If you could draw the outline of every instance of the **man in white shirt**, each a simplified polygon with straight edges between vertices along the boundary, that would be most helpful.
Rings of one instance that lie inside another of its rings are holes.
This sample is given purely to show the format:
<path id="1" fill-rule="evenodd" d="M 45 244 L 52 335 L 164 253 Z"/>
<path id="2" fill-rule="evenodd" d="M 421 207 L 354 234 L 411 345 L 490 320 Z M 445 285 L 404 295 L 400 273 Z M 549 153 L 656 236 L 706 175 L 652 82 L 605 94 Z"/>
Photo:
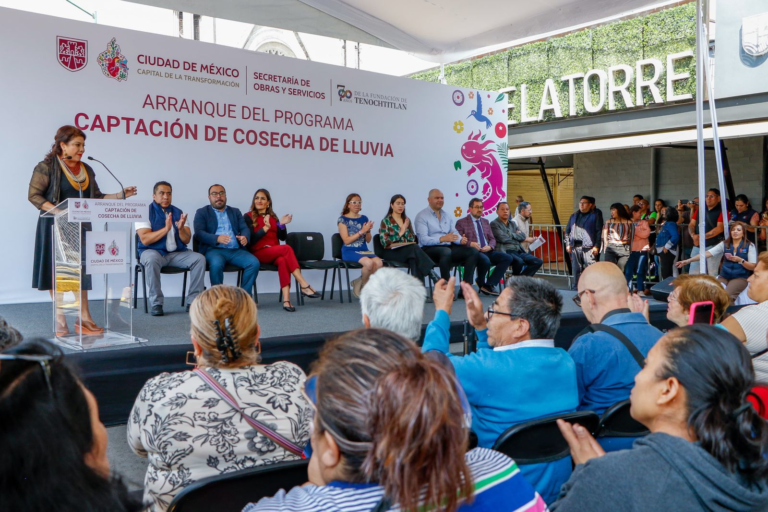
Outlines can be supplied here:
<path id="1" fill-rule="evenodd" d="M 187 214 L 171 204 L 172 198 L 172 187 L 169 182 L 161 181 L 153 187 L 153 201 L 150 205 L 150 222 L 136 222 L 135 229 L 139 238 L 138 249 L 140 261 L 144 268 L 147 287 L 147 300 L 151 303 L 151 316 L 164 316 L 163 306 L 164 298 L 160 283 L 161 268 L 168 266 L 189 269 L 190 277 L 186 306 L 188 312 L 191 304 L 203 289 L 206 261 L 204 256 L 187 249 L 186 245 L 191 241 L 191 230 L 186 224 Z"/>

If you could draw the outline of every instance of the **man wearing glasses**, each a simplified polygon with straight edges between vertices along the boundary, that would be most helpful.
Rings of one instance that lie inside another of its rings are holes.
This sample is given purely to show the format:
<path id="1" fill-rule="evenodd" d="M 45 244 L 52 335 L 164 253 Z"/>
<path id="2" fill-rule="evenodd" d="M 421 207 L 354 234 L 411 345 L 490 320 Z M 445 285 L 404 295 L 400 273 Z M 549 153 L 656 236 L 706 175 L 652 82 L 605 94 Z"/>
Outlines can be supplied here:
<path id="1" fill-rule="evenodd" d="M 705 199 L 705 208 L 699 208 L 699 210 L 691 214 L 691 220 L 688 228 L 694 244 L 690 256 L 695 257 L 700 254 L 700 237 L 698 221 L 698 215 L 703 211 L 705 215 L 706 230 L 705 237 L 705 246 L 708 248 L 713 247 L 724 240 L 724 226 L 723 215 L 719 190 L 715 188 L 710 188 L 707 193 Z M 707 273 L 712 276 L 717 276 L 720 264 L 722 258 L 722 254 L 706 258 Z M 697 274 L 701 273 L 699 260 L 697 257 L 695 261 L 691 263 L 689 273 L 693 274 Z"/>
<path id="2" fill-rule="evenodd" d="M 477 434 L 480 447 L 490 448 L 502 433 L 511 426 L 538 418 L 574 411 L 578 405 L 578 391 L 576 381 L 576 366 L 566 351 L 555 347 L 553 338 L 559 326 L 563 301 L 556 289 L 544 280 L 520 275 L 512 279 L 493 304 L 485 311 L 477 293 L 469 283 L 461 283 L 466 303 L 467 318 L 476 331 L 478 340 L 477 351 L 460 357 L 454 356 L 449 349 L 450 312 L 453 304 L 454 278 L 436 283 L 433 298 L 436 311 L 435 319 L 427 326 L 422 352 L 437 351 L 448 357 L 465 392 L 472 411 L 472 430 Z M 567 457 L 554 462 L 521 466 L 521 471 L 546 502 L 553 502 L 571 473 L 571 460 Z"/>
<path id="3" fill-rule="evenodd" d="M 194 220 L 195 236 L 199 242 L 199 252 L 205 256 L 209 267 L 211 285 L 223 284 L 224 267 L 228 264 L 243 268 L 241 287 L 251 294 L 260 266 L 259 260 L 246 249 L 250 240 L 250 232 L 239 209 L 227 206 L 226 192 L 223 186 L 216 184 L 209 188 L 209 205 L 197 210 Z"/>
<path id="4" fill-rule="evenodd" d="M 579 202 L 579 210 L 572 214 L 567 225 L 565 237 L 566 250 L 571 259 L 573 279 L 572 288 L 576 290 L 581 273 L 590 265 L 598 260 L 602 239 L 601 235 L 603 224 L 602 212 L 595 207 L 595 197 L 582 196 Z"/>

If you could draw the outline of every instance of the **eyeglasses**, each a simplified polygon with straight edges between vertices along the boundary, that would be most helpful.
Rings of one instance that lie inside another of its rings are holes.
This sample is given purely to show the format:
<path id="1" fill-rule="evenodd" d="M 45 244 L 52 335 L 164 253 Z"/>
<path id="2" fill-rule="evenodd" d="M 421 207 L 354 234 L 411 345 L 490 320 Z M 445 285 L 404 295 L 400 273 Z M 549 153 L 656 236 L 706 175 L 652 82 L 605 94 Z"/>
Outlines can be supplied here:
<path id="1" fill-rule="evenodd" d="M 224 191 L 220 191 L 222 192 L 212 192 L 211 191 L 210 196 L 215 197 L 221 197 L 226 196 L 226 192 Z"/>
<path id="2" fill-rule="evenodd" d="M 591 289 L 585 289 L 572 297 L 573 302 L 578 306 L 581 307 L 581 299 L 582 295 L 588 292 L 592 293 L 596 293 L 596 291 Z"/>
<path id="3" fill-rule="evenodd" d="M 39 363 L 43 371 L 46 383 L 50 393 L 53 394 L 53 391 L 51 381 L 51 372 L 50 363 L 54 358 L 54 356 L 48 355 L 36 355 L 14 354 L 0 354 L 0 360 L 6 360 L 10 361 L 15 360 L 22 361 L 35 362 Z"/>
<path id="4" fill-rule="evenodd" d="M 350 203 L 348 204 L 355 205 L 361 205 L 362 203 L 362 201 L 350 201 Z"/>
<path id="5" fill-rule="evenodd" d="M 497 314 L 511 317 L 512 318 L 520 318 L 521 316 L 519 315 L 501 312 L 495 311 L 493 308 L 493 306 L 489 306 L 486 312 L 487 314 L 487 320 L 490 321 L 491 317 L 495 314 Z"/>

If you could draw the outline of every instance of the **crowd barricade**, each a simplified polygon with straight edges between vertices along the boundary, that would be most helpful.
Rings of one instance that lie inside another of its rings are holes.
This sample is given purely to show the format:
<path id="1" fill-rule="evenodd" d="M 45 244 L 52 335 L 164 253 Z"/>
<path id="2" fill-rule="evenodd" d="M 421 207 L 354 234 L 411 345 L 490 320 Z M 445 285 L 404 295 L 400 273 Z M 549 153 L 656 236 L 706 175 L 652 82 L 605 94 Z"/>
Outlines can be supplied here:
<path id="1" fill-rule="evenodd" d="M 535 238 L 540 236 L 547 242 L 530 253 L 543 260 L 543 264 L 536 276 L 544 276 L 563 277 L 568 278 L 570 286 L 571 275 L 566 260 L 570 257 L 565 250 L 565 246 L 562 238 L 565 232 L 566 225 L 544 224 L 531 224 L 531 236 Z"/>

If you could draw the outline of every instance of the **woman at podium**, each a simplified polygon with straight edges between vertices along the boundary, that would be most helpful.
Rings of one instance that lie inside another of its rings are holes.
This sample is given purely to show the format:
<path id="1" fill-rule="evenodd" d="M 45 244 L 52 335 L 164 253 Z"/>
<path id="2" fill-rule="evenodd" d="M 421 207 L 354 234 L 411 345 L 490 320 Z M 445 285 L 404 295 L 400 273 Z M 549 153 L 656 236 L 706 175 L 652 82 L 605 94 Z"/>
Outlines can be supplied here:
<path id="1" fill-rule="evenodd" d="M 99 189 L 93 169 L 81 161 L 84 151 L 86 134 L 75 126 L 63 126 L 57 130 L 51 150 L 35 168 L 29 186 L 28 199 L 41 213 L 50 212 L 55 213 L 56 206 L 65 200 L 74 198 L 115 199 L 123 199 L 123 193 L 105 195 Z M 102 333 L 103 329 L 95 324 L 89 310 L 87 290 L 91 289 L 91 276 L 84 273 L 84 269 L 79 269 L 83 280 L 79 280 L 76 270 L 68 281 L 66 274 L 61 276 L 61 280 L 54 289 L 53 282 L 53 262 L 54 258 L 52 241 L 54 218 L 41 216 L 38 220 L 36 236 L 33 275 L 33 287 L 42 290 L 49 290 L 52 297 L 55 291 L 59 292 L 70 291 L 82 291 L 81 317 L 75 322 L 75 332 L 85 335 L 96 335 Z M 62 311 L 56 310 L 56 336 L 63 336 L 69 333 L 65 317 Z M 136 187 L 131 186 L 124 189 L 125 198 L 136 195 Z M 82 223 L 81 232 L 91 231 L 90 223 Z M 77 287 L 78 280 L 82 286 L 82 290 Z"/>

